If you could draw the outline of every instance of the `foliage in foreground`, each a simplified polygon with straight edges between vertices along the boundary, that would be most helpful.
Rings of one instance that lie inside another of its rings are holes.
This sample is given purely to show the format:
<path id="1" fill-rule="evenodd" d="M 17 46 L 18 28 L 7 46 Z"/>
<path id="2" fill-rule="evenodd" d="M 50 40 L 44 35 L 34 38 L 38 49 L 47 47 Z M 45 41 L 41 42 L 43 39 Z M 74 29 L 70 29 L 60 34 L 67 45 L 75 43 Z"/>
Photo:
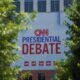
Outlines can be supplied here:
<path id="1" fill-rule="evenodd" d="M 17 80 L 16 78 L 16 74 L 17 74 L 19 70 L 18 67 L 11 67 L 11 64 L 15 63 L 15 61 L 19 59 L 19 56 L 15 53 L 18 51 L 18 47 L 16 43 L 17 41 L 18 33 L 22 30 L 26 28 L 27 28 L 27 26 L 30 20 L 35 17 L 35 14 L 29 16 L 27 13 L 21 13 L 23 12 L 18 13 L 14 10 L 16 10 L 16 6 L 12 4 L 13 2 L 13 0 L 0 0 L 0 80 Z"/>
<path id="2" fill-rule="evenodd" d="M 29 80 L 32 76 L 32 74 L 29 70 L 28 72 L 25 72 L 21 74 L 21 78 L 25 80 Z"/>
<path id="3" fill-rule="evenodd" d="M 66 22 L 66 26 L 68 27 L 67 35 L 68 33 L 69 37 L 66 41 L 66 45 L 70 48 L 69 49 L 66 53 L 65 51 L 65 54 L 67 58 L 67 59 L 62 62 L 59 64 L 57 66 L 60 71 L 56 74 L 55 79 L 56 80 L 80 80 L 80 0 L 74 0 L 72 6 L 71 4 L 70 8 L 67 9 L 66 12 L 68 18 L 71 22 L 72 23 Z"/>

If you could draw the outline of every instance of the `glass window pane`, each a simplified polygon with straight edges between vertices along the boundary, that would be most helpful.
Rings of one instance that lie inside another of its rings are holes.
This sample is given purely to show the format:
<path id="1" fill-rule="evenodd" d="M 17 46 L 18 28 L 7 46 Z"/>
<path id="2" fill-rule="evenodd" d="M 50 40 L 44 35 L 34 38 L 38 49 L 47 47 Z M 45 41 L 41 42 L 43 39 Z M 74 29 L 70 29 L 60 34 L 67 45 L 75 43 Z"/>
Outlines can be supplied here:
<path id="1" fill-rule="evenodd" d="M 25 0 L 25 11 L 28 12 L 32 12 L 33 10 L 33 0 Z"/>
<path id="2" fill-rule="evenodd" d="M 33 2 L 33 0 L 25 0 L 25 2 Z"/>
<path id="3" fill-rule="evenodd" d="M 67 9 L 72 3 L 72 0 L 64 0 L 64 5 Z"/>
<path id="4" fill-rule="evenodd" d="M 59 10 L 59 0 L 51 0 L 51 12 L 58 12 Z"/>
<path id="5" fill-rule="evenodd" d="M 46 12 L 46 0 L 38 0 L 38 12 Z"/>
<path id="6" fill-rule="evenodd" d="M 45 80 L 45 73 L 38 73 L 38 80 Z"/>
<path id="7" fill-rule="evenodd" d="M 20 1 L 16 0 L 18 1 L 14 1 L 13 3 L 16 7 L 16 12 L 20 12 Z"/>

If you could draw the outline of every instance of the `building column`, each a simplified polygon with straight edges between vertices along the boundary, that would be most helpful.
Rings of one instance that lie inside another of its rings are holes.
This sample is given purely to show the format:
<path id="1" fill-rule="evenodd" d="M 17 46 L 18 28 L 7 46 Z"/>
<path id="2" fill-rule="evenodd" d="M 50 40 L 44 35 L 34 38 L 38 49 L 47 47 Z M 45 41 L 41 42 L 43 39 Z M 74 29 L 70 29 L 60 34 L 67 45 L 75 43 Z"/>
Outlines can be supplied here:
<path id="1" fill-rule="evenodd" d="M 63 25 L 62 16 L 64 15 L 62 14 L 64 11 L 64 0 L 59 0 L 59 17 L 58 15 L 59 19 L 59 24 L 62 25 Z"/>
<path id="2" fill-rule="evenodd" d="M 32 80 L 38 80 L 38 75 L 37 70 L 32 70 Z"/>
<path id="3" fill-rule="evenodd" d="M 60 1 L 60 12 L 63 12 L 64 10 L 64 0 L 60 0 L 59 3 Z"/>
<path id="4" fill-rule="evenodd" d="M 46 69 L 45 74 L 45 80 L 51 80 L 51 71 L 49 70 L 47 71 Z"/>
<path id="5" fill-rule="evenodd" d="M 20 11 L 23 12 L 25 11 L 24 2 L 24 0 L 20 0 Z"/>
<path id="6" fill-rule="evenodd" d="M 51 0 L 46 0 L 46 10 L 47 12 L 51 12 L 51 8 L 50 10 L 51 6 L 50 8 L 51 4 L 50 6 L 51 2 Z"/>
<path id="7" fill-rule="evenodd" d="M 38 10 L 38 0 L 33 0 L 33 10 L 36 11 Z"/>

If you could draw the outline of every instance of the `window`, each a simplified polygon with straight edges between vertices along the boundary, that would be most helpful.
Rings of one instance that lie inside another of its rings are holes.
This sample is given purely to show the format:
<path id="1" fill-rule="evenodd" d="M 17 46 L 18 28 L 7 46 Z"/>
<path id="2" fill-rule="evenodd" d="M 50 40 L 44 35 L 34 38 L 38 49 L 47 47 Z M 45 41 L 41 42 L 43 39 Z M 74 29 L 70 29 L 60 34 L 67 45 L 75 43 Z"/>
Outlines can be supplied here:
<path id="1" fill-rule="evenodd" d="M 33 0 L 25 0 L 25 12 L 32 12 L 33 10 Z"/>
<path id="2" fill-rule="evenodd" d="M 59 10 L 59 0 L 51 0 L 51 12 L 58 12 Z"/>
<path id="3" fill-rule="evenodd" d="M 20 1 L 18 0 L 14 0 L 13 4 L 17 5 L 16 6 L 16 12 L 20 12 Z"/>
<path id="4" fill-rule="evenodd" d="M 64 5 L 67 9 L 72 3 L 72 0 L 64 0 Z"/>
<path id="5" fill-rule="evenodd" d="M 45 73 L 38 73 L 38 80 L 45 80 Z"/>
<path id="6" fill-rule="evenodd" d="M 46 12 L 46 0 L 38 0 L 38 12 Z"/>

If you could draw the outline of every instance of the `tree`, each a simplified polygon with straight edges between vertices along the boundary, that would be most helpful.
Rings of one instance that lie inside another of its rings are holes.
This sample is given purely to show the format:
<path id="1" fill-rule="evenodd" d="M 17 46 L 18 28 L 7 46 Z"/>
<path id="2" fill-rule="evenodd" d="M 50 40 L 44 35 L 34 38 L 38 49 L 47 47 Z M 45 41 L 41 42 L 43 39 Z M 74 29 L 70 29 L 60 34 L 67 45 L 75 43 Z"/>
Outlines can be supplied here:
<path id="1" fill-rule="evenodd" d="M 62 62 L 59 64 L 57 66 L 60 71 L 56 74 L 56 76 L 55 80 L 80 80 L 80 0 L 73 0 L 73 4 L 67 9 L 66 8 L 66 12 L 68 19 L 72 22 L 68 23 L 70 22 L 66 22 L 66 26 L 68 27 L 67 33 L 69 36 L 67 40 L 66 39 L 66 44 L 69 48 L 70 49 L 66 52 L 65 53 L 65 54 L 67 58 L 67 59 Z"/>
<path id="2" fill-rule="evenodd" d="M 16 53 L 18 51 L 18 47 L 16 43 L 17 41 L 18 33 L 22 30 L 26 28 L 28 28 L 24 25 L 26 21 L 26 23 L 28 23 L 30 19 L 27 17 L 29 17 L 27 13 L 18 13 L 14 10 L 16 10 L 16 6 L 13 4 L 13 0 L 0 0 L 0 80 L 16 80 L 16 74 L 17 74 L 19 69 L 17 68 L 19 67 L 12 67 L 11 64 L 13 64 L 17 59 L 18 61 L 19 57 Z M 31 19 L 34 18 L 35 14 L 34 14 L 30 16 Z"/>
<path id="3" fill-rule="evenodd" d="M 28 72 L 25 72 L 21 74 L 21 78 L 25 80 L 30 80 L 31 77 L 32 79 L 32 74 L 29 70 Z"/>

